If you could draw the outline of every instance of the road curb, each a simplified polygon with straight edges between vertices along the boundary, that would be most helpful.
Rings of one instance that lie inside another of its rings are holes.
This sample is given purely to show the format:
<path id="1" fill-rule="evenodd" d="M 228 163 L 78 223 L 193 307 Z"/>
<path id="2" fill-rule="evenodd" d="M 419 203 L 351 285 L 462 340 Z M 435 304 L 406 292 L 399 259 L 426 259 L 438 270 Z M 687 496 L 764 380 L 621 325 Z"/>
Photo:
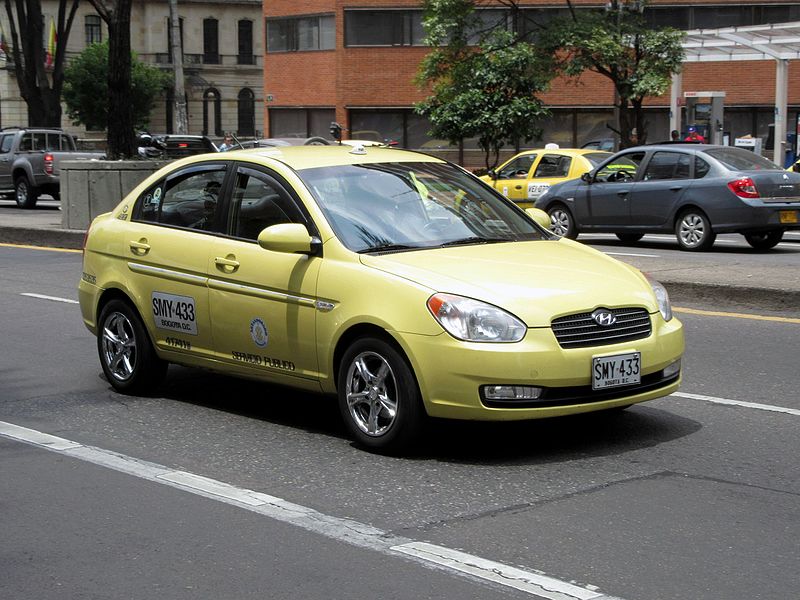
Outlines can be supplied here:
<path id="1" fill-rule="evenodd" d="M 48 229 L 21 227 L 0 226 L 0 241 L 4 243 L 71 249 L 82 249 L 85 231 L 81 230 L 57 229 Z"/>
<path id="2" fill-rule="evenodd" d="M 683 303 L 700 303 L 711 304 L 725 308 L 746 310 L 763 309 L 773 311 L 783 311 L 800 312 L 800 292 L 788 290 L 762 287 L 718 284 L 680 281 L 671 281 L 667 279 L 660 279 L 661 283 L 667 288 L 673 305 L 679 305 Z"/>

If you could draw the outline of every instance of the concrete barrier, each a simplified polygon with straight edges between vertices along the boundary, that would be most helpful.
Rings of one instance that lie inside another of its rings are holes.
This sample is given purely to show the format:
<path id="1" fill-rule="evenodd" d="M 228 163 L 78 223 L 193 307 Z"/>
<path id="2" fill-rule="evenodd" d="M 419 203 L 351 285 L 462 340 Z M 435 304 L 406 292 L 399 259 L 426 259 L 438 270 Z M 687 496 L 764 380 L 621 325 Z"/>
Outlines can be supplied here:
<path id="1" fill-rule="evenodd" d="M 60 164 L 61 173 L 60 177 L 62 209 L 62 228 L 73 229 L 85 230 L 95 217 L 114 208 L 122 198 L 152 173 L 168 163 L 168 161 L 93 161 L 65 161 Z"/>

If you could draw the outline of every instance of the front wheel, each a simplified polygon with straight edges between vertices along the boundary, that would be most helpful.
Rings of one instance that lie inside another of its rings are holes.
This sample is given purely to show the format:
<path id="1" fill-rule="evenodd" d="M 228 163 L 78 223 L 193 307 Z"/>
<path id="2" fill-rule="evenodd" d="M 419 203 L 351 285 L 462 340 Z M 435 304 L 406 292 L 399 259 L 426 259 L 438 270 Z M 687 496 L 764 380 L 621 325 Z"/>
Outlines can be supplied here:
<path id="1" fill-rule="evenodd" d="M 578 231 L 573 216 L 567 207 L 561 204 L 555 204 L 548 209 L 548 213 L 551 221 L 551 230 L 556 234 L 560 236 L 575 240 L 578 236 Z"/>
<path id="2" fill-rule="evenodd" d="M 35 207 L 38 195 L 35 188 L 30 183 L 25 175 L 20 175 L 15 181 L 14 189 L 15 191 L 15 199 L 18 206 L 25 209 L 31 209 Z"/>
<path id="3" fill-rule="evenodd" d="M 381 339 L 369 337 L 359 339 L 347 349 L 340 364 L 338 378 L 338 394 L 340 411 L 348 429 L 356 441 L 363 446 L 379 452 L 395 452 L 408 447 L 421 433 L 425 415 L 418 386 L 412 371 L 405 359 L 393 346 Z"/>
<path id="4" fill-rule="evenodd" d="M 782 230 L 778 230 L 760 233 L 745 233 L 744 236 L 749 245 L 755 249 L 760 250 L 767 250 L 772 248 L 778 244 L 783 239 L 784 231 Z"/>
<path id="5" fill-rule="evenodd" d="M 152 392 L 161 382 L 166 374 L 167 363 L 157 357 L 144 326 L 136 311 L 126 302 L 119 300 L 111 300 L 102 310 L 98 321 L 99 327 L 97 342 L 100 361 L 107 380 L 117 391 L 128 394 Z"/>
<path id="6" fill-rule="evenodd" d="M 708 249 L 713 245 L 717 234 L 713 232 L 710 221 L 702 211 L 695 209 L 691 209 L 681 213 L 677 221 L 675 227 L 676 238 L 681 249 L 691 251 L 700 251 Z"/>

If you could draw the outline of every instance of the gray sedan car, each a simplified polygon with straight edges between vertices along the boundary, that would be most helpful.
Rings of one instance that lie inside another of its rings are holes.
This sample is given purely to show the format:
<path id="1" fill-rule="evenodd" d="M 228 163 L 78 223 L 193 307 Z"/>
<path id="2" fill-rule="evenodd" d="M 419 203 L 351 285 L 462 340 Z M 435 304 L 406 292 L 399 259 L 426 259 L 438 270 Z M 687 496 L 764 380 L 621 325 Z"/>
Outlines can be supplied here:
<path id="1" fill-rule="evenodd" d="M 616 154 L 581 178 L 556 185 L 538 199 L 535 206 L 548 212 L 554 233 L 574 239 L 582 232 L 611 232 L 625 242 L 636 242 L 646 233 L 674 233 L 681 248 L 687 250 L 705 250 L 712 246 L 718 233 L 741 233 L 753 248 L 770 249 L 780 242 L 786 229 L 800 229 L 800 173 L 785 171 L 767 159 L 741 148 L 696 144 L 660 144 L 626 149 Z"/>

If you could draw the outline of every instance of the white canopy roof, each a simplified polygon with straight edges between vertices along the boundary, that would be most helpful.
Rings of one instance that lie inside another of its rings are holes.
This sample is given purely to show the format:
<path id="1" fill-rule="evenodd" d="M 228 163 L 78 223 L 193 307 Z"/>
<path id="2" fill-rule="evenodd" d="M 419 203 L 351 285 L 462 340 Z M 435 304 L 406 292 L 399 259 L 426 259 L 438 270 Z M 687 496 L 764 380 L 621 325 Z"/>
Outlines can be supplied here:
<path id="1" fill-rule="evenodd" d="M 770 24 L 714 29 L 701 29 L 687 31 L 683 46 L 686 54 L 685 62 L 737 61 L 748 60 L 800 59 L 800 22 Z"/>

